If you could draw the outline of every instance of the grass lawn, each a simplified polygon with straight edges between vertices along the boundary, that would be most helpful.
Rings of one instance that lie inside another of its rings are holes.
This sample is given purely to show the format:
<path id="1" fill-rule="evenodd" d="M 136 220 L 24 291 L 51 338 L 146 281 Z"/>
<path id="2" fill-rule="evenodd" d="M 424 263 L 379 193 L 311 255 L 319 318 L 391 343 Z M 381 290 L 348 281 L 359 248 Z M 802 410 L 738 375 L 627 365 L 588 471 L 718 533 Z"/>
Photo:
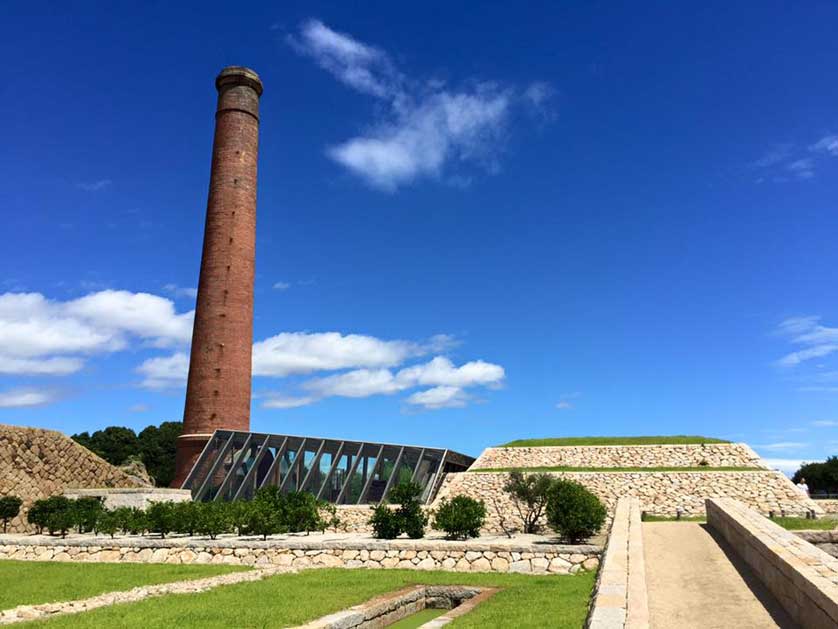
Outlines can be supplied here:
<path id="1" fill-rule="evenodd" d="M 468 470 L 469 473 L 490 473 L 518 471 L 525 472 L 612 472 L 639 472 L 643 473 L 660 472 L 727 472 L 750 471 L 768 471 L 763 468 L 755 467 L 712 467 L 708 466 L 690 467 L 585 467 L 563 466 L 551 466 L 549 467 L 485 468 Z"/>
<path id="2" fill-rule="evenodd" d="M 391 629 L 416 629 L 425 623 L 435 618 L 444 614 L 447 610 L 441 609 L 433 609 L 427 608 L 390 625 Z"/>
<path id="3" fill-rule="evenodd" d="M 830 530 L 838 528 L 838 520 L 830 519 L 817 519 L 813 520 L 800 517 L 776 517 L 771 520 L 786 529 L 791 530 Z"/>
<path id="4" fill-rule="evenodd" d="M 645 436 L 623 437 L 573 437 L 514 440 L 499 447 L 533 447 L 556 446 L 587 446 L 610 445 L 643 445 L 676 444 L 731 443 L 725 440 L 700 436 L 673 435 L 675 436 Z"/>
<path id="5" fill-rule="evenodd" d="M 0 610 L 26 604 L 37 604 L 86 598 L 107 592 L 130 589 L 137 586 L 163 583 L 212 576 L 244 569 L 240 567 L 205 565 L 132 564 L 39 562 L 4 560 L 0 562 Z"/>
<path id="6" fill-rule="evenodd" d="M 365 570 L 319 569 L 295 574 L 282 574 L 263 581 L 230 585 L 204 593 L 188 595 L 174 595 L 26 624 L 26 627 L 89 629 L 112 627 L 155 629 L 213 629 L 243 629 L 294 626 L 363 602 L 375 596 L 415 584 L 483 585 L 504 588 L 471 612 L 452 622 L 452 628 L 514 627 L 519 629 L 549 627 L 556 629 L 580 629 L 583 625 L 595 577 L 593 572 L 562 576 L 541 576 L 481 574 L 395 570 Z"/>

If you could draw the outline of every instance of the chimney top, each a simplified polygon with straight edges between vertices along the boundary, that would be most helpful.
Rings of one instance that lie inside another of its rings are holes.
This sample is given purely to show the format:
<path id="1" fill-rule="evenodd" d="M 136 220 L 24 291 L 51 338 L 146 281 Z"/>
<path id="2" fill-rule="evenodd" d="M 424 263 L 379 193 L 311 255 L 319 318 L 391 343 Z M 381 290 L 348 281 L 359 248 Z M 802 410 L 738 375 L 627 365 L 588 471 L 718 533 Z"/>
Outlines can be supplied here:
<path id="1" fill-rule="evenodd" d="M 244 85 L 252 87 L 260 97 L 263 91 L 263 85 L 257 73 L 249 68 L 241 66 L 228 66 L 223 69 L 216 78 L 216 88 L 220 91 L 224 86 Z"/>

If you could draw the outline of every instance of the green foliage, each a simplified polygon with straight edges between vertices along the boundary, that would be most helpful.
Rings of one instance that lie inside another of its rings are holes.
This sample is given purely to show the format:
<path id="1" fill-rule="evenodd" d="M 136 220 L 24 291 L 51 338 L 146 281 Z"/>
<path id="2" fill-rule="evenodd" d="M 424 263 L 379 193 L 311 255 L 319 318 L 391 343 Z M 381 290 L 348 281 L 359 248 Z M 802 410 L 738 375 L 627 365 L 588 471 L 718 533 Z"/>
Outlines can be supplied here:
<path id="1" fill-rule="evenodd" d="M 324 527 L 323 530 L 330 529 L 337 531 L 344 528 L 344 523 L 339 517 L 337 508 L 335 504 L 324 501 L 320 501 L 318 506 L 320 514 L 320 518 Z"/>
<path id="2" fill-rule="evenodd" d="M 102 498 L 92 496 L 88 497 L 80 497 L 73 502 L 74 523 L 79 533 L 98 530 L 97 525 L 100 516 L 104 510 Z"/>
<path id="3" fill-rule="evenodd" d="M 47 506 L 45 498 L 34 502 L 27 513 L 27 521 L 31 524 L 36 527 L 38 534 L 41 534 L 46 527 L 47 519 Z"/>
<path id="4" fill-rule="evenodd" d="M 113 465 L 122 465 L 130 455 L 138 453 L 139 445 L 137 437 L 132 429 L 124 427 L 112 426 L 96 431 L 91 435 L 86 432 L 71 436 L 73 439 Z"/>
<path id="5" fill-rule="evenodd" d="M 158 426 L 150 426 L 141 431 L 138 436 L 139 454 L 150 476 L 155 479 L 156 485 L 165 487 L 169 486 L 174 479 L 175 471 L 175 463 L 176 441 L 182 431 L 182 422 L 163 422 Z"/>
<path id="6" fill-rule="evenodd" d="M 394 539 L 401 534 L 401 522 L 399 517 L 396 512 L 387 505 L 382 503 L 373 508 L 373 513 L 369 521 L 373 529 L 373 536 L 379 539 Z"/>
<path id="7" fill-rule="evenodd" d="M 597 496 L 580 484 L 569 480 L 557 479 L 553 483 L 549 493 L 549 497 L 546 510 L 547 520 L 551 527 L 564 539 L 572 543 L 578 543 L 597 533 L 604 523 L 606 516 L 606 509 Z"/>
<path id="8" fill-rule="evenodd" d="M 230 528 L 230 522 L 229 511 L 226 503 L 220 502 L 210 502 L 206 503 L 197 503 L 198 525 L 198 530 L 200 534 L 209 536 L 213 541 L 220 534 L 227 532 Z"/>
<path id="9" fill-rule="evenodd" d="M 397 509 L 393 511 L 383 503 L 374 508 L 372 517 L 369 522 L 373 528 L 374 536 L 385 539 L 392 539 L 405 532 L 411 539 L 418 539 L 424 536 L 424 532 L 428 519 L 423 512 L 419 501 L 422 491 L 421 485 L 411 482 L 402 482 L 391 489 L 387 497 L 389 501 L 398 505 Z"/>
<path id="10" fill-rule="evenodd" d="M 550 475 L 542 473 L 532 474 L 524 474 L 519 471 L 511 471 L 503 488 L 510 496 L 523 525 L 523 532 L 528 534 L 537 533 L 540 527 L 539 520 L 546 509 L 551 489 L 555 481 Z"/>
<path id="11" fill-rule="evenodd" d="M 3 523 L 3 533 L 6 533 L 8 522 L 18 516 L 22 504 L 22 500 L 18 496 L 8 496 L 0 497 L 0 519 Z"/>
<path id="12" fill-rule="evenodd" d="M 196 503 L 191 501 L 173 503 L 172 510 L 172 530 L 177 533 L 194 536 L 199 528 L 201 514 L 200 513 L 200 503 Z"/>
<path id="13" fill-rule="evenodd" d="M 536 447 L 559 446 L 585 446 L 608 445 L 645 445 L 668 444 L 698 444 L 729 443 L 729 441 L 720 439 L 700 436 L 676 435 L 672 436 L 641 436 L 619 437 L 575 437 L 526 439 L 514 440 L 499 447 Z"/>
<path id="14" fill-rule="evenodd" d="M 804 477 L 809 488 L 810 494 L 823 493 L 838 493 L 838 456 L 832 456 L 827 458 L 825 462 L 806 463 L 802 465 L 794 475 L 792 479 L 794 483 L 799 483 Z"/>
<path id="15" fill-rule="evenodd" d="M 320 506 L 315 496 L 308 492 L 291 492 L 285 495 L 283 514 L 283 524 L 285 529 L 291 532 L 307 532 L 325 529 L 325 524 L 320 516 Z"/>
<path id="16" fill-rule="evenodd" d="M 251 502 L 240 500 L 236 500 L 225 504 L 227 511 L 229 521 L 231 526 L 239 536 L 242 536 L 246 530 L 249 523 Z"/>
<path id="17" fill-rule="evenodd" d="M 165 538 L 166 534 L 173 530 L 175 525 L 175 505 L 170 502 L 153 502 L 146 510 L 147 525 L 149 531 L 160 534 L 161 538 Z"/>
<path id="18" fill-rule="evenodd" d="M 174 476 L 176 441 L 182 430 L 182 422 L 164 422 L 157 426 L 148 426 L 137 435 L 130 428 L 113 426 L 92 433 L 84 432 L 73 435 L 73 439 L 110 463 L 116 465 L 122 465 L 132 457 L 136 456 L 141 459 L 147 470 L 158 486 L 170 486 Z"/>
<path id="19" fill-rule="evenodd" d="M 265 495 L 260 496 L 258 491 L 248 509 L 247 528 L 248 532 L 257 535 L 261 535 L 264 540 L 269 535 L 281 532 L 282 528 L 281 507 L 279 501 L 275 500 L 273 496 Z M 262 489 L 277 489 L 272 487 Z"/>
<path id="20" fill-rule="evenodd" d="M 101 513 L 98 518 L 97 527 L 98 532 L 107 535 L 113 538 L 120 529 L 120 521 L 118 516 L 115 511 L 107 510 Z"/>
<path id="21" fill-rule="evenodd" d="M 27 518 L 30 523 L 36 526 L 39 533 L 46 529 L 52 534 L 59 533 L 63 538 L 76 522 L 76 516 L 73 501 L 63 496 L 53 496 L 48 498 L 35 501 L 29 511 Z"/>
<path id="22" fill-rule="evenodd" d="M 486 517 L 486 510 L 485 503 L 481 500 L 476 500 L 468 496 L 458 495 L 450 500 L 442 499 L 439 506 L 434 515 L 433 528 L 445 531 L 447 540 L 464 540 L 470 537 L 477 537 Z"/>

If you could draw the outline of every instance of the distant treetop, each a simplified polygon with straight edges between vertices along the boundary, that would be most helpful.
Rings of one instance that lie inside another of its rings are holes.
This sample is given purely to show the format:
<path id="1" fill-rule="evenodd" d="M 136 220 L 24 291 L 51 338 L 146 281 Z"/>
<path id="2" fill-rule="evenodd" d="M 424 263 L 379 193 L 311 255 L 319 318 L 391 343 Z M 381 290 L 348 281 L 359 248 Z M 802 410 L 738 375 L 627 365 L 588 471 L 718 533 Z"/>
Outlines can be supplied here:
<path id="1" fill-rule="evenodd" d="M 699 444 L 730 443 L 726 440 L 708 437 L 683 435 L 673 435 L 669 436 L 663 436 L 597 437 L 570 437 L 554 438 L 524 439 L 514 440 L 498 447 L 536 447 L 559 446 L 592 446 L 615 445 L 644 445 Z"/>

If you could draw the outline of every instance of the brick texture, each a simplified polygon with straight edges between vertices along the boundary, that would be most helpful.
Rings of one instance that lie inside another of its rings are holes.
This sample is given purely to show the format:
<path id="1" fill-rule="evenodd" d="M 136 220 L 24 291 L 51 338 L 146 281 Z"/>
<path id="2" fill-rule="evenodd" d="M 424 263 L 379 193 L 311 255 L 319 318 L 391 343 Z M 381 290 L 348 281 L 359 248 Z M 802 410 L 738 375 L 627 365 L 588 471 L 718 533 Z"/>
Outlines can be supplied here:
<path id="1" fill-rule="evenodd" d="M 205 230 L 184 415 L 184 431 L 178 443 L 175 488 L 182 484 L 210 434 L 217 429 L 249 430 L 251 393 L 251 368 L 255 258 L 256 200 L 259 105 L 262 86 L 257 74 L 245 68 L 232 67 L 222 70 L 217 79 L 218 99 Z"/>

